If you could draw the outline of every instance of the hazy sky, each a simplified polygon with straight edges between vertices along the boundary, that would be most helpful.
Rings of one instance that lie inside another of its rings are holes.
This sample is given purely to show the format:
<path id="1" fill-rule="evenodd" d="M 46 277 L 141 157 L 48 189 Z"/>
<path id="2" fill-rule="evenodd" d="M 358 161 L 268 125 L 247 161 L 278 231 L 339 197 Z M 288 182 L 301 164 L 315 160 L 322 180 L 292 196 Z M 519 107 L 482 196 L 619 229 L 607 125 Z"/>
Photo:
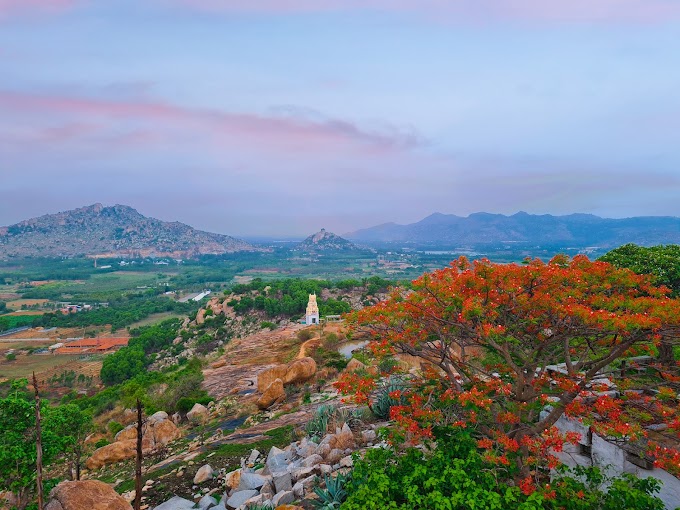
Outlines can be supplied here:
<path id="1" fill-rule="evenodd" d="M 388 221 L 411 223 L 435 211 L 465 215 L 475 211 L 549 213 L 589 212 L 604 216 L 680 215 L 680 0 L 0 0 L 0 225 L 97 202 L 129 204 L 148 216 L 183 221 L 201 229 L 238 235 L 303 235 L 323 227 L 339 233 Z"/>

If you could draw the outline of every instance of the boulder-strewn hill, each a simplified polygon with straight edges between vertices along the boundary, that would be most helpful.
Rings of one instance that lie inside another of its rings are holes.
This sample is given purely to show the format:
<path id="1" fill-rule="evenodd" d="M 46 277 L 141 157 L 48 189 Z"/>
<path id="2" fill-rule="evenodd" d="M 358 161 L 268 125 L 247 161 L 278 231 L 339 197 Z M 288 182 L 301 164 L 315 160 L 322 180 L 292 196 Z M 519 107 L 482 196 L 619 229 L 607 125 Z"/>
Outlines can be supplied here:
<path id="1" fill-rule="evenodd" d="M 295 249 L 306 252 L 331 251 L 345 251 L 358 250 L 359 248 L 349 241 L 333 233 L 329 232 L 322 228 L 320 231 L 308 237 L 298 245 Z"/>
<path id="2" fill-rule="evenodd" d="M 203 254 L 220 254 L 256 249 L 247 243 L 229 236 L 201 231 L 179 222 L 166 222 L 144 216 L 130 206 L 116 205 L 107 208 L 101 204 L 95 204 L 90 206 L 31 219 L 6 227 L 0 227 L 0 257 L 19 256 L 38 256 L 42 257 L 90 255 L 147 257 L 152 256 L 165 256 L 177 258 L 189 258 Z"/>
<path id="3" fill-rule="evenodd" d="M 573 214 L 564 216 L 536 215 L 520 212 L 510 216 L 480 212 L 465 217 L 435 213 L 416 223 L 405 225 L 390 223 L 360 230 L 346 235 L 349 239 L 365 242 L 408 242 L 428 244 L 442 244 L 473 245 L 487 243 L 519 242 L 540 245 L 556 245 L 613 247 L 628 243 L 635 243 L 643 245 L 680 243 L 680 217 L 636 217 L 620 219 L 603 218 L 588 214 Z"/>

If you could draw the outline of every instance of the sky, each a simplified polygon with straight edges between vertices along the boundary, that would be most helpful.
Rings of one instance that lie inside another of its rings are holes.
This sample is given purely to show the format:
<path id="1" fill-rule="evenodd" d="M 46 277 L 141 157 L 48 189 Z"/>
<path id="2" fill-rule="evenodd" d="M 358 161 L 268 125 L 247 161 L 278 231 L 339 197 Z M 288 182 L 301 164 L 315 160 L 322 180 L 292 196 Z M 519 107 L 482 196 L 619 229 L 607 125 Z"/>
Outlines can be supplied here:
<path id="1" fill-rule="evenodd" d="M 302 236 L 324 228 L 340 234 L 386 222 L 411 223 L 435 212 L 465 216 L 473 212 L 554 214 L 591 213 L 605 217 L 680 214 L 680 0 L 0 0 L 0 225 L 95 203 L 130 205 L 146 215 L 236 236 Z"/>

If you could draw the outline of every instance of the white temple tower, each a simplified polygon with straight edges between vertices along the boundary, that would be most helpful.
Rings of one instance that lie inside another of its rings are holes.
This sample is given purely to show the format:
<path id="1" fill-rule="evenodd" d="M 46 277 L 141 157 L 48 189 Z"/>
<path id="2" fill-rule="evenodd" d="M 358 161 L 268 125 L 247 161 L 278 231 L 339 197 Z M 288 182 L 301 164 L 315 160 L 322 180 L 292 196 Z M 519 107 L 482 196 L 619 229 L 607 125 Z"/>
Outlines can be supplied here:
<path id="1" fill-rule="evenodd" d="M 306 310 L 306 321 L 305 319 L 306 325 L 319 324 L 319 312 L 316 298 L 316 294 L 310 294 L 308 304 Z"/>

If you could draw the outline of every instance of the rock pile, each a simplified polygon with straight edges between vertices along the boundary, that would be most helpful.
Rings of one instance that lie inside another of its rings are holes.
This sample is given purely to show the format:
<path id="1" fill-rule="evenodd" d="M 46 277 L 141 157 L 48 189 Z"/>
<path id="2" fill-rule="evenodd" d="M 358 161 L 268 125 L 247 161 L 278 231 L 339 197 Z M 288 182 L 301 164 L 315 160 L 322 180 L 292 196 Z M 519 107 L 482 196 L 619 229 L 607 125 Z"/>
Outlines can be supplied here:
<path id="1" fill-rule="evenodd" d="M 357 438 L 346 423 L 333 433 L 327 434 L 317 443 L 307 438 L 291 444 L 284 449 L 272 447 L 266 456 L 253 449 L 248 459 L 242 459 L 242 468 L 218 476 L 224 479 L 225 491 L 219 502 L 211 494 L 207 494 L 196 504 L 192 501 L 177 496 L 156 507 L 155 510 L 186 510 L 196 508 L 207 510 L 245 510 L 251 507 L 259 506 L 294 509 L 300 507 L 286 506 L 305 499 L 314 498 L 313 489 L 324 475 L 331 475 L 335 472 L 347 472 L 353 465 L 352 453 L 366 447 L 379 447 L 384 445 L 375 445 L 376 433 L 373 429 L 363 431 Z M 198 469 L 194 482 L 198 484 L 197 479 L 208 479 L 214 472 L 208 464 Z"/>

